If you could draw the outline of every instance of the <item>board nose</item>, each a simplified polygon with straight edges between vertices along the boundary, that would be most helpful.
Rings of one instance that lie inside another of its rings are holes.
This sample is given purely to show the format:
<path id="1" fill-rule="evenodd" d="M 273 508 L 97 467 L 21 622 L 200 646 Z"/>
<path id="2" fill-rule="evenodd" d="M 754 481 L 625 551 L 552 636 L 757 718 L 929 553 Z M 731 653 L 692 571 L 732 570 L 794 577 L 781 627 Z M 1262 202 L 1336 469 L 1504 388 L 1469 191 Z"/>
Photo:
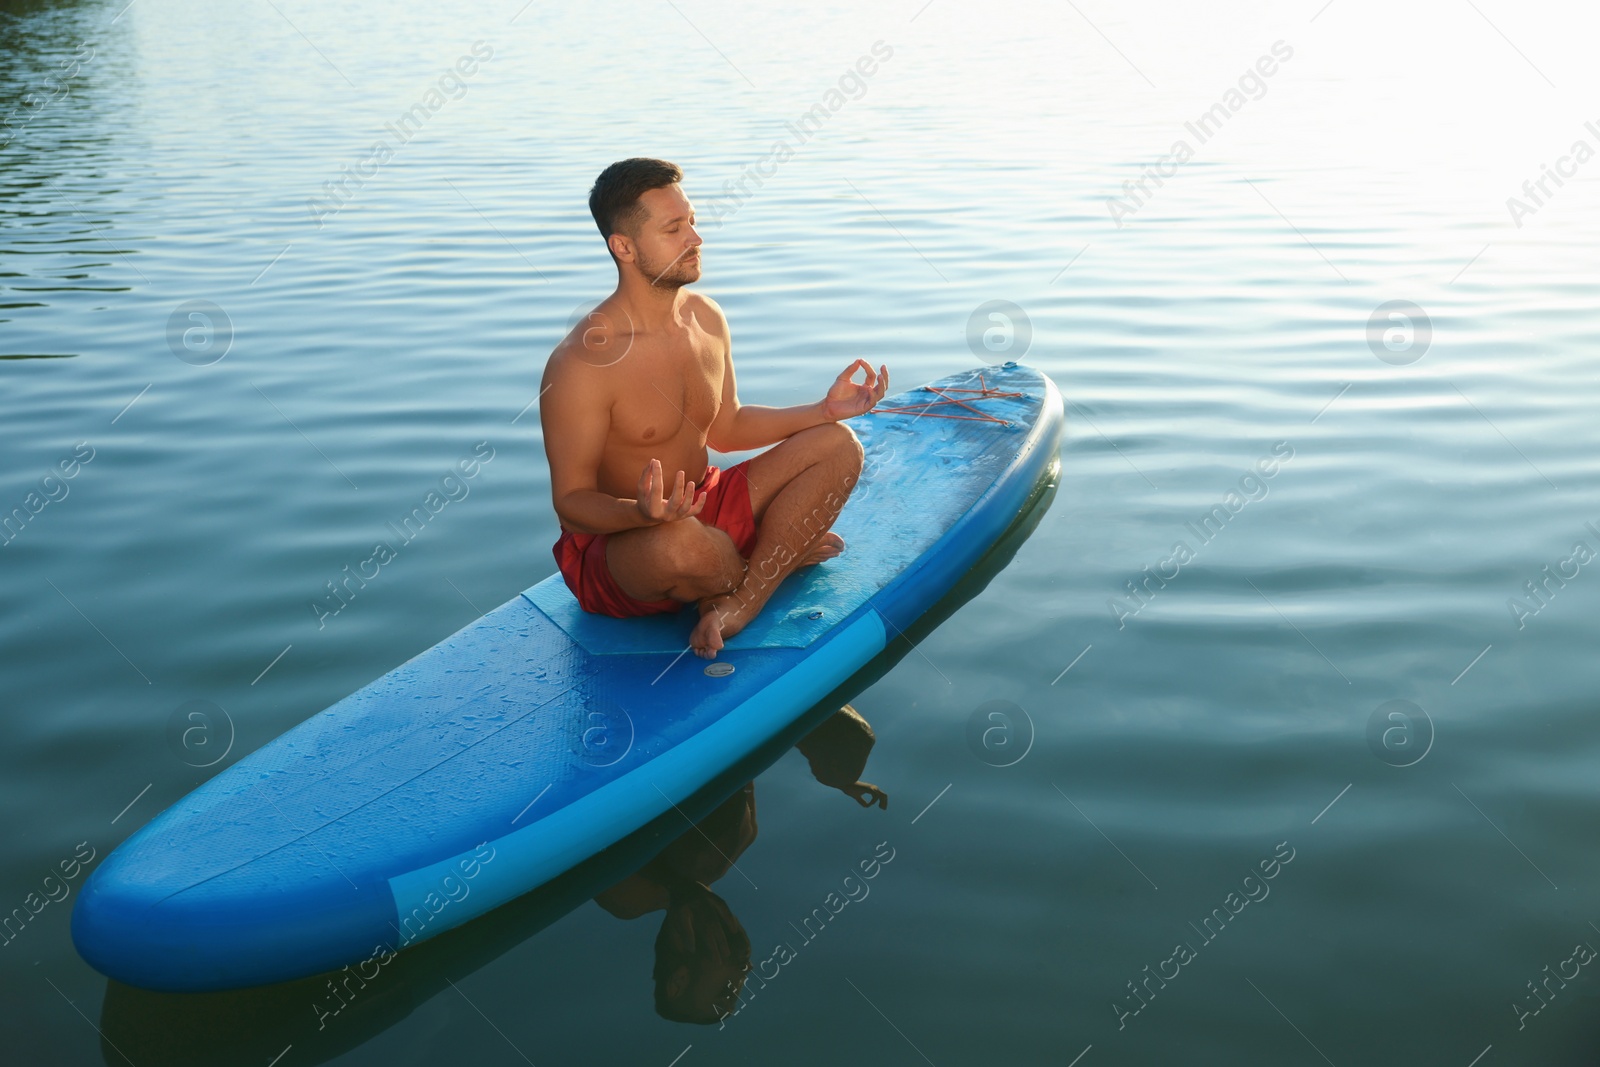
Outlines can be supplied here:
<path id="1" fill-rule="evenodd" d="M 396 944 L 394 899 L 386 882 L 360 887 L 336 878 L 286 880 L 271 893 L 262 893 L 259 882 L 232 873 L 174 893 L 108 860 L 87 879 L 72 912 L 71 933 L 77 952 L 98 971 L 125 984 L 160 991 L 233 988 L 264 985 L 336 968 Z"/>

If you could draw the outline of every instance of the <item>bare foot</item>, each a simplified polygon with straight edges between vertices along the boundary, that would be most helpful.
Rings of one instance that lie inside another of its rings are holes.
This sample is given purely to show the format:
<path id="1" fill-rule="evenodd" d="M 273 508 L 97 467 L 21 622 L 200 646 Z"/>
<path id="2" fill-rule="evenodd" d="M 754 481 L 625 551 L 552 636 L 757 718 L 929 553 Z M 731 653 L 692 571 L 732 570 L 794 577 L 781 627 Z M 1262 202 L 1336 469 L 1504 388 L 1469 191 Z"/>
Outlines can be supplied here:
<path id="1" fill-rule="evenodd" d="M 724 647 L 725 641 L 744 629 L 760 610 L 768 596 L 761 596 L 759 600 L 743 599 L 732 593 L 702 601 L 700 619 L 691 635 L 690 646 L 699 658 L 714 659 L 718 651 Z M 813 565 L 840 555 L 845 550 L 845 542 L 839 535 L 829 532 L 821 536 L 797 566 Z"/>
<path id="2" fill-rule="evenodd" d="M 694 623 L 694 632 L 690 634 L 690 646 L 701 659 L 716 659 L 725 639 L 744 629 L 744 621 L 731 625 L 731 617 L 738 613 L 738 606 L 732 597 L 718 597 L 713 600 L 704 601 L 701 606 L 701 621 Z"/>
<path id="3" fill-rule="evenodd" d="M 801 561 L 799 566 L 810 566 L 838 556 L 844 551 L 846 546 L 842 537 L 830 531 L 824 534 Z"/>
<path id="4" fill-rule="evenodd" d="M 725 639 L 733 636 L 745 627 L 759 609 L 760 605 L 746 606 L 735 596 L 731 594 L 705 601 L 702 606 L 700 619 L 691 635 L 690 646 L 699 658 L 714 659 L 717 652 L 724 647 Z"/>

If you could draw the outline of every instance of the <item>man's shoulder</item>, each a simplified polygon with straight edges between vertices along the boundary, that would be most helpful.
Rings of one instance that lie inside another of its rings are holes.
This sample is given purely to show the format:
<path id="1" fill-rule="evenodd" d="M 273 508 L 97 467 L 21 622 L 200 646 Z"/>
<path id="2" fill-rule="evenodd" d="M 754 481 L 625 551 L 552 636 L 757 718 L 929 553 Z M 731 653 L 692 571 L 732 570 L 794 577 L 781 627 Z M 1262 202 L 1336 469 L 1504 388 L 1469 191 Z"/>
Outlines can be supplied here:
<path id="1" fill-rule="evenodd" d="M 575 375 L 589 377 L 618 363 L 634 342 L 634 331 L 627 312 L 611 308 L 603 303 L 577 319 L 564 337 L 555 346 L 547 359 L 546 375 Z"/>
<path id="2" fill-rule="evenodd" d="M 721 307 L 714 299 L 700 292 L 685 289 L 685 307 L 707 332 L 726 333 L 729 329 L 727 319 Z"/>

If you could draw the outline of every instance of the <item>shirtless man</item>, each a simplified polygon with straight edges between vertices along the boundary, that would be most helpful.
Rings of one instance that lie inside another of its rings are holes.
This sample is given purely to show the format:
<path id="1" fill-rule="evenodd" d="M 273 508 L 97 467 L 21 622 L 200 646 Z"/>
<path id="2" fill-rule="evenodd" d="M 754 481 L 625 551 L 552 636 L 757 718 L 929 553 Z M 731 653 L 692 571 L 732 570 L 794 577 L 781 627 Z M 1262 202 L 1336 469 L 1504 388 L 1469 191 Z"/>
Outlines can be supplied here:
<path id="1" fill-rule="evenodd" d="M 676 164 L 635 157 L 606 167 L 591 190 L 590 209 L 619 271 L 616 289 L 557 345 L 545 366 L 540 411 L 551 474 L 552 501 L 563 531 L 553 550 L 562 574 L 585 610 L 618 616 L 672 612 L 694 602 L 700 613 L 689 642 L 698 656 L 709 659 L 752 620 L 788 573 L 839 555 L 846 546 L 830 529 L 860 474 L 863 452 L 857 437 L 842 421 L 870 410 L 887 392 L 889 373 L 858 359 L 836 378 L 821 401 L 785 408 L 741 404 L 737 396 L 728 323 L 716 302 L 684 288 L 701 277 L 701 240 Z M 708 446 L 724 453 L 767 447 L 776 446 L 725 471 L 708 463 Z"/>

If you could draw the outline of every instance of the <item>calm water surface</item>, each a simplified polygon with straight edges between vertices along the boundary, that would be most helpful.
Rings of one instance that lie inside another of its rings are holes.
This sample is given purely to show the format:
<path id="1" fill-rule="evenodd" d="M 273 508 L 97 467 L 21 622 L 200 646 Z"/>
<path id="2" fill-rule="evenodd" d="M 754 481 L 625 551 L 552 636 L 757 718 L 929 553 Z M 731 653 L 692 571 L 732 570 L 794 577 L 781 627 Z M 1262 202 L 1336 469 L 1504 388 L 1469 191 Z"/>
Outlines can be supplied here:
<path id="1" fill-rule="evenodd" d="M 719 1030 L 658 1017 L 651 993 L 660 910 L 623 920 L 588 902 L 558 918 L 510 909 L 399 965 L 318 1029 L 319 989 L 167 999 L 112 987 L 77 958 L 67 934 L 71 898 L 47 904 L 0 948 L 5 1040 L 13 1063 L 475 1063 L 1392 1064 L 1584 1064 L 1600 1054 L 1600 789 L 1595 652 L 1600 540 L 1597 84 L 1592 10 L 1573 3 L 1286 3 L 753 5 L 712 3 L 488 4 L 118 1 L 0 4 L 5 60 L 0 86 L 0 512 L 21 508 L 0 549 L 1 911 L 62 889 L 47 873 L 89 865 L 206 777 L 551 573 L 555 533 L 535 402 L 544 355 L 614 278 L 583 198 L 611 160 L 644 153 L 678 161 L 705 225 L 705 290 L 727 309 L 746 402 L 807 403 L 855 355 L 889 363 L 897 388 L 1007 356 L 1046 369 L 1069 400 L 1055 500 L 1006 568 L 852 700 L 878 737 L 865 773 L 891 800 L 863 810 L 787 754 L 758 778 L 737 868 L 715 882 L 701 919 L 745 930 L 757 966 L 788 942 L 795 955 Z M 482 441 L 495 458 L 357 598 L 320 625 L 310 604 Z M 811 941 L 798 924 L 881 846 L 894 859 Z M 985 747 L 972 716 L 995 700 L 1012 710 Z M 404 142 L 385 126 L 421 102 L 427 121 Z M 201 734 L 182 734 L 190 701 L 214 708 Z M 817 106 L 826 119 L 803 140 L 789 126 Z"/>

